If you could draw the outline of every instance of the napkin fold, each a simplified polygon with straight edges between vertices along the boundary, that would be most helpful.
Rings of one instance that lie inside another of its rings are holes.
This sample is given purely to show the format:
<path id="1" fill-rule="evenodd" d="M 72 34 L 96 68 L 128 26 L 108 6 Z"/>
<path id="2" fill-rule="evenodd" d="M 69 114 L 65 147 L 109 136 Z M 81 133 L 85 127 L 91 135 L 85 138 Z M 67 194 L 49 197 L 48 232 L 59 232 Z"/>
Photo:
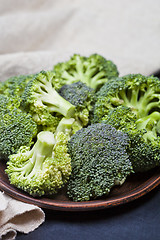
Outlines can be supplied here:
<path id="1" fill-rule="evenodd" d="M 13 240 L 16 238 L 17 232 L 25 233 L 26 234 L 34 230 L 40 226 L 45 220 L 45 215 L 43 211 L 43 210 L 36 206 L 22 202 L 12 198 L 6 194 L 0 191 L 0 239 L 5 240 Z"/>

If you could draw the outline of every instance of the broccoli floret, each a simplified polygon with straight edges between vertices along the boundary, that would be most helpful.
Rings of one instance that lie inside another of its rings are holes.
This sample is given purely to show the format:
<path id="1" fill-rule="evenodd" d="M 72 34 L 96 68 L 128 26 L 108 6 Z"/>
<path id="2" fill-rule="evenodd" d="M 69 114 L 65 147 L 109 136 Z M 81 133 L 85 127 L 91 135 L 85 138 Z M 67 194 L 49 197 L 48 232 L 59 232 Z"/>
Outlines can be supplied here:
<path id="1" fill-rule="evenodd" d="M 110 124 L 118 130 L 122 131 L 128 135 L 130 140 L 130 143 L 127 149 L 128 155 L 129 153 L 129 158 L 132 163 L 133 168 L 135 172 L 142 172 L 147 171 L 157 166 L 160 166 L 160 140 L 159 129 L 160 117 L 160 113 L 156 111 L 145 117 L 137 119 L 137 115 L 133 113 L 131 108 L 124 106 L 119 106 L 119 107 L 109 110 L 108 115 L 102 118 L 102 122 L 106 124 Z"/>
<path id="2" fill-rule="evenodd" d="M 18 76 L 15 76 L 8 79 L 0 84 L 0 94 L 4 94 L 8 96 L 8 97 L 12 96 L 13 97 L 19 97 L 19 99 L 22 95 L 25 88 L 25 87 L 30 80 L 35 76 L 33 75 L 22 75 Z"/>
<path id="3" fill-rule="evenodd" d="M 59 94 L 68 101 L 76 107 L 75 112 L 75 117 L 76 119 L 81 121 L 84 127 L 85 126 L 87 125 L 89 121 L 89 117 L 93 109 L 95 98 L 94 90 L 82 82 L 78 81 L 69 85 L 65 85 L 59 90 Z"/>
<path id="4" fill-rule="evenodd" d="M 12 110 L 16 108 L 19 108 L 20 107 L 20 103 L 18 99 L 16 98 L 9 97 L 3 94 L 0 94 L 0 112 L 8 112 L 8 110 Z"/>
<path id="5" fill-rule="evenodd" d="M 71 161 L 72 171 L 71 176 L 68 183 L 68 196 L 75 201 L 84 201 L 98 198 L 99 197 L 108 194 L 113 186 L 123 184 L 129 174 L 133 172 L 131 163 L 127 154 L 126 149 L 129 143 L 129 139 L 127 135 L 120 131 L 118 131 L 113 127 L 104 123 L 96 123 L 98 124 L 93 124 L 76 132 L 71 138 L 68 143 L 68 151 L 71 157 Z"/>
<path id="6" fill-rule="evenodd" d="M 57 134 L 57 133 L 61 132 L 65 134 L 67 139 L 69 140 L 73 134 L 74 134 L 84 126 L 78 121 L 74 119 L 76 118 L 64 118 L 66 117 L 62 118 L 57 127 L 55 133 L 55 137 Z"/>
<path id="7" fill-rule="evenodd" d="M 45 72 L 46 71 L 42 71 L 34 77 L 31 81 L 29 81 L 26 87 L 22 96 L 22 101 L 21 106 L 23 109 L 31 114 L 34 120 L 38 125 L 47 126 L 51 126 L 56 128 L 59 121 L 63 116 L 68 117 L 72 117 L 74 114 L 75 106 L 74 106 L 63 98 L 58 93 L 54 88 L 52 84 L 53 73 L 49 71 Z"/>
<path id="8" fill-rule="evenodd" d="M 78 54 L 74 54 L 69 60 L 65 62 L 59 63 L 53 67 L 55 74 L 54 82 L 55 86 L 58 78 L 60 80 L 57 82 L 61 82 L 61 86 L 79 81 L 81 81 L 87 85 L 95 90 L 97 90 L 106 82 L 110 79 L 119 75 L 116 65 L 111 61 L 110 60 L 106 60 L 105 58 L 98 54 L 93 54 L 88 57 L 85 57 Z"/>
<path id="9" fill-rule="evenodd" d="M 97 94 L 97 100 L 95 104 L 94 113 L 94 122 L 99 122 L 101 118 L 107 114 L 109 110 L 117 107 L 118 106 L 126 106 L 131 108 L 133 113 L 135 113 L 138 119 L 149 115 L 155 111 L 159 111 L 160 107 L 160 82 L 158 78 L 151 76 L 147 77 L 140 74 L 132 74 L 122 77 L 111 80 L 103 86 Z"/>
<path id="10" fill-rule="evenodd" d="M 131 108 L 124 106 L 119 106 L 116 108 L 111 109 L 107 112 L 109 113 L 103 117 L 100 122 L 103 122 L 107 124 L 111 125 L 117 129 L 122 131 L 128 129 L 128 131 L 131 127 L 131 129 L 136 128 L 135 122 L 137 121 L 136 115 L 132 112 Z"/>
<path id="11" fill-rule="evenodd" d="M 67 140 L 65 134 L 59 132 L 56 136 L 56 141 L 54 134 L 50 132 L 46 131 L 41 131 L 37 136 L 37 141 L 34 145 L 32 149 L 23 145 L 16 154 L 10 155 L 9 160 L 7 163 L 7 167 L 6 172 L 8 175 L 10 183 L 34 196 L 51 195 L 55 194 L 67 181 L 71 173 L 71 160 L 69 155 L 67 152 Z"/>
<path id="12" fill-rule="evenodd" d="M 13 99 L 1 94 L 0 97 L 0 150 L 0 157 L 1 159 L 5 159 L 7 160 L 9 155 L 17 152 L 20 146 L 23 145 L 30 146 L 32 143 L 34 137 L 36 136 L 37 132 L 37 127 L 36 123 L 32 119 L 31 115 L 21 111 L 17 106 L 17 102 Z"/>

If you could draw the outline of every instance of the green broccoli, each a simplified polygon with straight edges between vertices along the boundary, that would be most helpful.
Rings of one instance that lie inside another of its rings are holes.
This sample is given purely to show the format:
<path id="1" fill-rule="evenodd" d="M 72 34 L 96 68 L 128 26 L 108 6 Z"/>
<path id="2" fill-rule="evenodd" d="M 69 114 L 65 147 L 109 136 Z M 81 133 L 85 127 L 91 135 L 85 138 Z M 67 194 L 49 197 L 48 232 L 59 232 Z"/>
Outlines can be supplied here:
<path id="1" fill-rule="evenodd" d="M 128 132 L 131 128 L 133 130 L 134 128 L 137 129 L 135 124 L 137 120 L 136 115 L 132 112 L 131 108 L 124 106 L 119 106 L 116 108 L 111 109 L 107 112 L 109 113 L 103 117 L 100 122 L 102 122 L 111 125 L 117 129 L 118 130 L 123 131 L 127 129 L 128 129 Z"/>
<path id="2" fill-rule="evenodd" d="M 118 130 L 120 130 L 127 134 L 130 140 L 130 143 L 127 149 L 128 154 L 134 170 L 136 172 L 142 172 L 147 171 L 160 165 L 160 140 L 159 129 L 160 117 L 160 113 L 154 112 L 147 116 L 143 118 L 137 119 L 136 114 L 133 113 L 131 108 L 124 106 L 119 106 L 119 107 L 109 110 L 108 115 L 102 118 L 102 122 L 106 124 L 110 124 Z"/>
<path id="3" fill-rule="evenodd" d="M 31 149 L 25 146 L 21 146 L 17 154 L 10 155 L 7 163 L 7 167 L 6 172 L 8 175 L 11 184 L 27 192 L 34 197 L 46 195 L 52 195 L 57 193 L 58 189 L 62 188 L 67 181 L 71 173 L 71 160 L 69 155 L 67 152 L 67 141 L 66 136 L 63 132 L 58 132 L 55 140 L 55 135 L 48 131 L 43 131 L 37 134 L 37 141 Z"/>
<path id="4" fill-rule="evenodd" d="M 12 96 L 13 97 L 19 97 L 19 99 L 22 95 L 25 88 L 25 87 L 30 80 L 35 76 L 33 75 L 21 75 L 17 76 L 11 77 L 3 82 L 1 82 L 0 87 L 0 94 L 4 94 L 8 96 L 8 97 Z"/>
<path id="5" fill-rule="evenodd" d="M 74 134 L 84 126 L 78 121 L 74 119 L 76 118 L 64 118 L 66 117 L 62 118 L 57 127 L 55 131 L 55 135 L 56 137 L 57 133 L 61 132 L 65 134 L 67 139 L 69 140 L 73 134 Z"/>
<path id="6" fill-rule="evenodd" d="M 68 196 L 75 201 L 84 201 L 94 199 L 108 194 L 113 186 L 123 184 L 129 174 L 133 172 L 132 166 L 127 153 L 126 150 L 129 144 L 129 139 L 127 135 L 120 131 L 118 131 L 113 127 L 104 123 L 97 123 L 81 129 L 74 134 L 71 138 L 68 143 L 68 151 L 71 157 L 71 161 L 72 171 L 68 184 Z"/>
<path id="7" fill-rule="evenodd" d="M 93 54 L 88 57 L 85 57 L 78 54 L 74 54 L 69 60 L 65 62 L 59 63 L 53 67 L 53 71 L 55 72 L 55 76 L 53 80 L 55 88 L 59 88 L 61 82 L 61 86 L 79 81 L 81 81 L 87 85 L 95 90 L 97 90 L 106 82 L 110 79 L 119 75 L 116 65 L 111 61 L 110 60 L 106 60 L 105 58 L 98 54 Z"/>
<path id="8" fill-rule="evenodd" d="M 159 153 L 160 141 L 159 127 L 160 121 L 160 82 L 158 78 L 151 76 L 147 77 L 140 74 L 131 74 L 112 80 L 104 85 L 97 94 L 97 100 L 95 104 L 94 111 L 94 117 L 92 122 L 101 122 L 103 118 L 107 124 L 110 124 L 118 129 L 122 130 L 127 131 L 131 140 L 131 144 L 128 150 L 130 154 L 130 159 L 132 163 L 135 172 L 141 172 L 149 170 L 155 167 L 160 165 L 160 151 Z M 130 111 L 123 108 L 121 106 L 125 107 L 130 108 Z M 125 121 L 129 121 L 128 122 L 125 127 Z M 134 121 L 130 120 L 133 116 Z"/>
<path id="9" fill-rule="evenodd" d="M 140 74 L 131 74 L 122 77 L 111 80 L 103 86 L 97 94 L 97 100 L 95 104 L 94 113 L 94 122 L 99 122 L 103 116 L 107 115 L 109 110 L 117 107 L 123 105 L 131 108 L 133 113 L 135 113 L 138 119 L 149 115 L 155 111 L 159 111 L 160 107 L 160 82 L 158 78 L 151 76 L 147 77 Z"/>
<path id="10" fill-rule="evenodd" d="M 78 81 L 69 85 L 65 85 L 58 91 L 60 95 L 76 107 L 75 112 L 75 117 L 76 119 L 81 121 L 83 126 L 85 126 L 88 124 L 91 112 L 92 112 L 95 99 L 94 92 L 95 91 L 82 82 Z"/>
<path id="11" fill-rule="evenodd" d="M 53 75 L 55 75 L 50 71 L 42 71 L 34 77 L 31 81 L 29 81 L 26 87 L 22 96 L 21 108 L 30 113 L 37 124 L 40 125 L 47 127 L 47 128 L 50 127 L 54 129 L 56 128 L 59 121 L 62 117 L 72 117 L 74 114 L 75 106 L 74 106 L 63 98 L 58 93 L 54 88 L 52 84 Z"/>
<path id="12" fill-rule="evenodd" d="M 22 145 L 31 146 L 34 137 L 36 136 L 37 132 L 37 126 L 35 122 L 33 120 L 30 114 L 24 112 L 20 110 L 17 106 L 19 106 L 19 103 L 17 104 L 16 100 L 8 97 L 4 95 L 0 94 L 0 137 L 1 135 L 0 142 L 0 157 L 1 159 L 5 159 L 7 160 L 9 155 L 17 152 L 20 146 Z"/>
<path id="13" fill-rule="evenodd" d="M 13 97 L 13 99 L 10 95 L 10 97 L 3 94 L 0 94 L 0 112 L 8 112 L 8 110 L 12 110 L 16 108 L 19 108 L 20 106 L 20 101 L 16 98 Z"/>

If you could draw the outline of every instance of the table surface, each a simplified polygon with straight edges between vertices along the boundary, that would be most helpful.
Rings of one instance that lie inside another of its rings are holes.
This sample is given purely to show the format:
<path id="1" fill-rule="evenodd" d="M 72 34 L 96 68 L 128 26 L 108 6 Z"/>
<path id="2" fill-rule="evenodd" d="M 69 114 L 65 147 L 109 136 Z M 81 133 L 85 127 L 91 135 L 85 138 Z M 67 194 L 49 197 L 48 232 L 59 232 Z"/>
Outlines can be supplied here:
<path id="1" fill-rule="evenodd" d="M 39 228 L 32 232 L 26 235 L 18 233 L 17 240 L 49 240 L 51 239 L 60 240 L 104 240 L 159 240 L 160 238 L 160 185 L 149 193 L 142 197 L 132 202 L 113 208 L 94 211 L 86 212 L 61 212 L 50 210 L 44 210 L 46 215 L 46 220 Z"/>

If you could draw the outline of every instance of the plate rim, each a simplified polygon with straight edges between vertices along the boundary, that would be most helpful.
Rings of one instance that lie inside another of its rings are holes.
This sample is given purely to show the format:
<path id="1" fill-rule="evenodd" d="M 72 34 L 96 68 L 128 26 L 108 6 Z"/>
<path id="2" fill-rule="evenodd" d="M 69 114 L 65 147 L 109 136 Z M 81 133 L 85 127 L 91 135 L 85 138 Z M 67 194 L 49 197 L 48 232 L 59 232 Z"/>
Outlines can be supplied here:
<path id="1" fill-rule="evenodd" d="M 153 176 L 145 181 L 146 182 L 142 183 L 137 187 L 132 190 L 132 189 L 128 192 L 127 193 L 123 193 L 121 197 L 113 197 L 108 199 L 102 200 L 94 200 L 82 202 L 77 202 L 58 200 L 50 199 L 50 201 L 48 202 L 44 200 L 49 198 L 45 197 L 41 200 L 40 198 L 34 198 L 31 196 L 27 196 L 26 193 L 20 192 L 15 190 L 11 184 L 6 182 L 0 177 L 0 189 L 6 193 L 11 197 L 12 197 L 17 200 L 19 200 L 25 203 L 32 204 L 44 209 L 56 210 L 61 211 L 88 211 L 97 210 L 101 209 L 114 207 L 117 206 L 122 205 L 137 199 L 145 195 L 152 190 L 157 187 L 160 183 L 160 171 L 157 170 Z M 157 177 L 157 175 L 158 171 L 159 173 Z"/>

